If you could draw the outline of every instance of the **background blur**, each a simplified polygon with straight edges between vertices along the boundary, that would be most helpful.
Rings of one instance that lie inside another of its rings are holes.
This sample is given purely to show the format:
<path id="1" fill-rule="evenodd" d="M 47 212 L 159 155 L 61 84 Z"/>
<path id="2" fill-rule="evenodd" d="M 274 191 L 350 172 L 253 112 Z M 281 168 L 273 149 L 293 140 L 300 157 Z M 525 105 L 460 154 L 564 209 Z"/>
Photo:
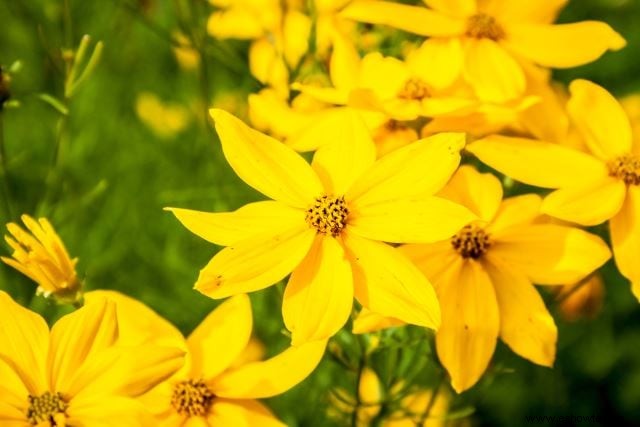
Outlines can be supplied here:
<path id="1" fill-rule="evenodd" d="M 203 30 L 212 7 L 204 0 L 116 0 L 112 1 L 52 0 L 0 0 L 0 63 L 6 72 L 18 59 L 22 65 L 7 84 L 13 101 L 0 112 L 6 171 L 0 187 L 9 204 L 0 204 L 0 222 L 17 221 L 21 213 L 48 217 L 65 242 L 70 255 L 80 257 L 78 271 L 89 289 L 115 289 L 142 300 L 187 333 L 218 303 L 191 290 L 199 270 L 218 249 L 188 232 L 162 207 L 173 206 L 212 211 L 231 210 L 259 197 L 235 176 L 222 157 L 216 134 L 203 117 L 207 107 L 213 104 L 242 116 L 246 109 L 246 96 L 260 87 L 247 71 L 245 42 L 213 40 Z M 628 425 L 640 422 L 640 308 L 611 262 L 603 270 L 605 285 L 603 308 L 593 319 L 564 320 L 551 295 L 545 295 L 559 327 L 558 359 L 553 370 L 535 366 L 516 356 L 500 343 L 490 371 L 474 389 L 452 400 L 452 412 L 471 415 L 471 422 L 480 425 L 524 425 L 526 415 L 600 416 L 610 425 Z M 562 83 L 578 77 L 594 80 L 620 96 L 640 90 L 640 0 L 573 0 L 560 17 L 562 23 L 596 18 L 607 22 L 628 39 L 628 47 L 617 53 L 609 53 L 593 64 L 555 74 Z M 345 375 L 338 364 L 328 357 L 309 380 L 285 395 L 268 401 L 274 410 L 288 425 L 328 426 L 341 424 L 328 418 L 329 390 L 339 386 L 353 392 L 356 376 Z M 76 48 L 84 33 L 104 43 L 103 57 L 95 71 L 69 100 L 64 100 L 64 49 Z M 266 351 L 273 354 L 288 344 L 280 314 L 281 285 L 252 295 L 256 335 L 270 344 Z M 382 349 L 375 354 L 376 369 L 384 380 L 397 365 L 401 376 L 415 373 L 416 368 L 430 363 L 429 340 L 412 341 L 405 349 Z M 53 320 L 62 310 L 33 295 L 35 285 L 5 265 L 0 265 L 0 288 Z M 181 67 L 170 41 L 179 30 L 200 47 L 200 62 L 193 52 L 183 52 Z M 405 342 L 421 330 L 383 333 L 382 340 Z M 414 381 L 432 385 L 439 367 L 421 369 Z M 67 117 L 41 98 L 45 93 L 68 105 Z M 336 339 L 347 348 L 356 344 L 347 333 Z M 10 253 L 5 245 L 0 253 Z"/>

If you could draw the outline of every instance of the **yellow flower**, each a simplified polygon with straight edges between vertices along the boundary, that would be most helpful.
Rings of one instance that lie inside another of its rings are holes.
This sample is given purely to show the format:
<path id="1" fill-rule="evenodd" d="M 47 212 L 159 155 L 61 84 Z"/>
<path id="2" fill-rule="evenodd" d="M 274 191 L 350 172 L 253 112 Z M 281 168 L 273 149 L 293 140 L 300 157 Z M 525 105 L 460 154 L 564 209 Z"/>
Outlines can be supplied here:
<path id="1" fill-rule="evenodd" d="M 602 87 L 584 80 L 576 80 L 570 84 L 571 97 L 568 103 L 568 111 L 574 125 L 584 140 L 588 151 L 586 152 L 554 144 L 526 139 L 492 136 L 471 144 L 468 149 L 485 163 L 516 180 L 539 187 L 558 189 L 545 198 L 541 212 L 557 218 L 587 226 L 599 224 L 609 220 L 614 257 L 620 272 L 631 281 L 633 294 L 640 300 L 640 264 L 636 261 L 640 248 L 640 140 L 633 140 L 631 124 L 620 104 Z"/>
<path id="2" fill-rule="evenodd" d="M 383 427 L 443 427 L 447 425 L 446 418 L 449 408 L 450 397 L 448 392 L 443 391 L 442 386 L 435 396 L 433 395 L 434 391 L 430 390 L 419 390 L 408 395 L 400 403 L 400 408 L 391 414 L 382 424 Z M 430 408 L 426 417 L 424 415 L 427 408 Z"/>
<path id="3" fill-rule="evenodd" d="M 200 62 L 200 54 L 191 44 L 188 38 L 183 34 L 175 30 L 172 35 L 179 44 L 178 47 L 172 45 L 172 49 L 178 63 L 181 68 L 187 70 L 193 70 L 197 68 Z"/>
<path id="4" fill-rule="evenodd" d="M 576 321 L 582 318 L 596 318 L 602 308 L 605 290 L 602 278 L 599 274 L 595 274 L 580 282 L 563 286 L 559 291 L 556 296 L 562 317 L 566 320 L 571 322 Z"/>
<path id="5" fill-rule="evenodd" d="M 488 366 L 499 337 L 517 354 L 537 364 L 550 366 L 554 363 L 557 331 L 553 320 L 532 284 L 557 285 L 577 282 L 603 264 L 611 256 L 607 246 L 600 238 L 576 228 L 552 224 L 533 223 L 539 216 L 540 197 L 532 194 L 514 197 L 502 201 L 502 189 L 500 181 L 492 175 L 479 173 L 470 166 L 462 166 L 440 194 L 466 206 L 479 216 L 480 220 L 461 227 L 453 236 L 436 243 L 405 245 L 399 250 L 411 259 L 434 284 L 442 310 L 442 324 L 436 335 L 437 354 L 451 376 L 453 389 L 460 392 L 474 385 Z"/>
<path id="6" fill-rule="evenodd" d="M 159 137 L 164 138 L 170 138 L 184 130 L 190 121 L 190 117 L 187 109 L 179 105 L 169 104 L 163 103 L 155 94 L 148 92 L 141 92 L 137 97 L 135 107 L 136 113 L 141 121 Z"/>
<path id="7" fill-rule="evenodd" d="M 442 74 L 444 80 L 454 81 L 461 76 L 473 87 L 478 97 L 485 101 L 500 102 L 520 97 L 525 91 L 525 78 L 520 62 L 529 61 L 545 67 L 566 68 L 581 65 L 595 60 L 608 50 L 617 50 L 625 46 L 625 40 L 605 23 L 593 21 L 556 25 L 551 25 L 566 1 L 425 0 L 427 8 L 383 1 L 369 2 L 352 2 L 343 12 L 343 16 L 363 22 L 386 25 L 430 38 L 424 43 L 424 48 L 430 52 L 432 66 Z"/>
<path id="8" fill-rule="evenodd" d="M 296 347 L 291 347 L 266 361 L 258 361 L 247 356 L 256 355 L 255 344 L 251 342 L 252 318 L 250 301 L 246 295 L 238 295 L 224 302 L 210 314 L 205 319 L 184 342 L 188 350 L 187 363 L 183 369 L 140 399 L 155 415 L 159 425 L 168 427 L 188 425 L 211 426 L 250 426 L 281 427 L 285 425 L 277 420 L 270 410 L 255 399 L 270 397 L 283 393 L 299 383 L 311 373 L 322 358 L 326 342 L 320 341 Z M 148 319 L 149 323 L 156 322 L 153 317 Z"/>
<path id="9" fill-rule="evenodd" d="M 285 145 L 248 127 L 238 119 L 221 110 L 211 110 L 226 159 L 239 177 L 251 186 L 273 200 L 249 204 L 232 213 L 210 213 L 178 209 L 171 209 L 186 228 L 210 242 L 225 246 L 200 273 L 195 288 L 206 295 L 217 298 L 263 289 L 283 279 L 292 272 L 284 295 L 283 312 L 285 324 L 292 333 L 293 344 L 327 338 L 337 332 L 349 318 L 354 296 L 362 305 L 380 313 L 399 318 L 409 323 L 437 328 L 440 315 L 435 293 L 423 275 L 395 249 L 383 242 L 427 242 L 446 238 L 475 217 L 467 209 L 444 199 L 433 196 L 446 182 L 459 164 L 459 151 L 465 143 L 462 134 L 443 134 L 409 145 L 375 161 L 375 147 L 365 126 L 355 112 L 343 114 L 333 127 L 323 129 L 321 135 L 330 142 L 316 151 L 311 167 L 301 156 Z"/>
<path id="10" fill-rule="evenodd" d="M 345 416 L 351 417 L 356 410 L 357 427 L 365 427 L 370 426 L 372 421 L 380 411 L 383 396 L 382 391 L 382 386 L 378 377 L 374 370 L 365 366 L 360 375 L 360 380 L 358 386 L 358 401 L 343 388 L 338 388 L 331 394 L 329 398 L 331 406 L 328 411 L 328 415 L 338 421 L 344 421 Z"/>
<path id="11" fill-rule="evenodd" d="M 51 330 L 40 316 L 18 305 L 5 292 L 0 292 L 0 404 L 0 425 L 58 427 L 68 425 L 103 425 L 106 419 L 111 424 L 127 426 L 149 425 L 148 412 L 135 398 L 160 383 L 182 366 L 184 353 L 176 348 L 147 345 L 140 347 L 128 347 L 117 345 L 118 327 L 115 302 L 102 298 L 58 320 Z"/>
<path id="12" fill-rule="evenodd" d="M 22 215 L 22 220 L 28 231 L 13 222 L 6 225 L 11 236 L 5 235 L 5 239 L 13 250 L 12 258 L 0 257 L 2 261 L 11 266 L 34 281 L 38 284 L 37 293 L 48 297 L 52 295 L 62 302 L 74 302 L 81 298 L 81 284 L 77 277 L 75 269 L 77 258 L 71 259 L 63 243 L 47 219 L 41 218 L 37 221 L 27 215 Z"/>

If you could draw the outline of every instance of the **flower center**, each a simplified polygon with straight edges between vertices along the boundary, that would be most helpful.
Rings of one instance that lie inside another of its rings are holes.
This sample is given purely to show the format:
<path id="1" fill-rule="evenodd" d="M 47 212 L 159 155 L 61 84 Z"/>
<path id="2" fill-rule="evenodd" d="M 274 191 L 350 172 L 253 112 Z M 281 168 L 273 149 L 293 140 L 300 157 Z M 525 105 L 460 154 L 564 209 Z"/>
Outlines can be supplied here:
<path id="1" fill-rule="evenodd" d="M 490 235 L 482 228 L 474 224 L 469 224 L 464 227 L 455 235 L 451 239 L 451 243 L 454 249 L 464 258 L 470 258 L 477 259 L 487 252 L 487 251 L 491 245 Z"/>
<path id="2" fill-rule="evenodd" d="M 421 79 L 412 77 L 406 81 L 404 87 L 400 91 L 397 96 L 402 99 L 413 100 L 421 100 L 430 96 L 429 88 L 425 82 Z"/>
<path id="3" fill-rule="evenodd" d="M 62 418 L 66 418 L 65 412 L 69 405 L 64 399 L 61 393 L 52 393 L 48 391 L 39 396 L 28 396 L 29 404 L 27 411 L 27 419 L 31 425 L 38 425 L 42 423 L 49 423 L 50 426 L 54 427 L 58 425 L 56 422 Z"/>
<path id="4" fill-rule="evenodd" d="M 640 185 L 640 156 L 632 154 L 625 154 L 615 158 L 607 163 L 610 176 L 623 180 L 627 185 Z"/>
<path id="5" fill-rule="evenodd" d="M 479 39 L 487 38 L 496 41 L 504 38 L 506 34 L 504 30 L 494 17 L 483 13 L 479 13 L 468 18 L 467 25 L 466 36 Z"/>
<path id="6" fill-rule="evenodd" d="M 306 220 L 310 227 L 315 228 L 319 233 L 326 234 L 330 233 L 333 237 L 337 237 L 345 227 L 347 218 L 349 212 L 343 196 L 339 197 L 324 195 L 317 198 L 312 206 L 307 209 Z"/>
<path id="7" fill-rule="evenodd" d="M 187 417 L 196 416 L 203 416 L 207 415 L 215 397 L 215 395 L 205 383 L 201 380 L 198 381 L 190 379 L 190 380 L 180 382 L 175 384 L 171 401 L 172 405 L 180 415 L 186 415 Z"/>

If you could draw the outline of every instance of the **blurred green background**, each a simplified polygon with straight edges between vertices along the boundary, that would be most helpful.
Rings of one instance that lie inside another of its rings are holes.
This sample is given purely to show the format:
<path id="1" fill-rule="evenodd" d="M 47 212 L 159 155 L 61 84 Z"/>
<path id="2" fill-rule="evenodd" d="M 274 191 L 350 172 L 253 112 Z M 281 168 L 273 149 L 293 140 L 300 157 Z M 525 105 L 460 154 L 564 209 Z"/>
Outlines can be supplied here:
<path id="1" fill-rule="evenodd" d="M 0 63 L 6 70 L 19 59 L 22 70 L 10 76 L 9 93 L 21 105 L 0 111 L 7 173 L 1 185 L 10 200 L 9 210 L 2 206 L 0 221 L 17 221 L 21 213 L 48 217 L 61 235 L 71 255 L 80 258 L 78 270 L 89 289 L 115 289 L 142 300 L 187 333 L 218 303 L 191 290 L 198 272 L 218 249 L 185 230 L 163 207 L 174 206 L 213 211 L 234 209 L 260 197 L 237 178 L 222 157 L 215 133 L 203 117 L 207 106 L 217 104 L 241 115 L 246 96 L 260 87 L 250 76 L 245 62 L 247 43 L 209 39 L 203 30 L 211 7 L 203 0 L 27 1 L 0 0 Z M 569 323 L 562 320 L 550 295 L 547 300 L 559 326 L 558 360 L 553 370 L 535 366 L 514 355 L 500 343 L 489 373 L 474 389 L 452 399 L 452 411 L 462 415 L 474 411 L 470 422 L 479 425 L 526 425 L 525 415 L 600 415 L 610 425 L 640 424 L 640 308 L 611 262 L 604 269 L 606 290 L 603 310 L 596 319 Z M 555 73 L 560 82 L 578 77 L 594 80 L 620 96 L 640 89 L 640 0 L 573 0 L 559 18 L 564 22 L 591 19 L 605 20 L 628 39 L 629 46 L 621 52 L 607 54 L 595 64 Z M 348 374 L 328 356 L 311 378 L 285 395 L 268 401 L 278 415 L 291 426 L 327 426 L 343 424 L 327 417 L 329 391 L 339 386 L 353 392 L 356 375 Z M 383 342 L 410 342 L 406 349 L 379 350 L 371 360 L 384 381 L 396 365 L 399 377 L 414 376 L 417 383 L 433 384 L 441 369 L 431 363 L 430 337 L 415 328 L 382 334 Z M 66 118 L 39 97 L 43 93 L 63 100 L 63 49 L 76 48 L 83 34 L 104 42 L 103 56 L 96 70 L 68 102 L 69 114 Z M 158 137 L 136 114 L 136 101 L 142 92 L 152 92 L 161 99 L 184 107 L 189 118 L 186 128 L 170 137 Z M 271 355 L 288 344 L 280 314 L 281 285 L 253 295 L 256 334 L 267 344 Z M 33 296 L 35 285 L 5 265 L 0 265 L 0 288 L 52 319 L 61 309 Z M 204 60 L 193 70 L 181 69 L 172 51 L 171 34 L 181 27 L 202 51 Z M 357 359 L 358 341 L 342 332 L 336 341 Z M 53 161 L 58 143 L 60 150 L 57 163 Z"/>

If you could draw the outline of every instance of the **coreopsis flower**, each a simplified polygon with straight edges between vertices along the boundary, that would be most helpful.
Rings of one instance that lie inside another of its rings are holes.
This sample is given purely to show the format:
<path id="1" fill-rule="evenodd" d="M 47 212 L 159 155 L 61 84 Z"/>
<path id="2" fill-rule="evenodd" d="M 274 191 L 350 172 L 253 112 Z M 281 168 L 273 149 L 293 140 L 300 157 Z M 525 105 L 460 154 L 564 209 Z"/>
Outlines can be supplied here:
<path id="1" fill-rule="evenodd" d="M 608 50 L 618 50 L 625 46 L 625 40 L 605 23 L 597 21 L 587 21 L 568 24 L 552 25 L 559 11 L 567 1 L 536 1 L 424 0 L 427 7 L 415 6 L 383 1 L 369 2 L 353 2 L 344 9 L 342 15 L 361 22 L 386 25 L 427 37 L 424 47 L 430 54 L 431 66 L 440 70 L 445 80 L 454 81 L 461 77 L 471 85 L 480 99 L 498 103 L 521 97 L 527 87 L 521 61 L 530 61 L 544 67 L 567 68 L 585 64 L 595 60 Z"/>
<path id="2" fill-rule="evenodd" d="M 50 331 L 44 319 L 14 302 L 7 293 L 0 292 L 0 372 L 2 379 L 0 386 L 0 424 L 4 426 L 29 426 L 54 427 L 83 425 L 88 426 L 108 425 L 131 426 L 149 425 L 149 415 L 144 406 L 135 399 L 169 377 L 183 365 L 184 353 L 178 348 L 148 345 L 135 347 L 118 345 L 118 325 L 115 302 L 101 298 L 58 320 Z"/>
<path id="3" fill-rule="evenodd" d="M 256 291 L 274 284 L 292 273 L 285 290 L 282 310 L 286 326 L 292 333 L 293 344 L 326 338 L 337 332 L 349 318 L 354 296 L 363 306 L 410 323 L 435 328 L 439 325 L 439 309 L 433 288 L 419 271 L 394 248 L 383 242 L 426 242 L 447 238 L 475 217 L 469 210 L 445 199 L 433 196 L 446 182 L 459 164 L 459 151 L 464 144 L 464 134 L 443 134 L 411 144 L 375 161 L 375 147 L 364 124 L 356 113 L 346 114 L 330 128 L 322 129 L 322 136 L 332 142 L 321 147 L 315 154 L 311 165 L 289 147 L 248 127 L 238 119 L 221 110 L 211 110 L 226 159 L 239 177 L 272 200 L 253 203 L 231 213 L 210 213 L 180 209 L 170 209 L 189 230 L 211 242 L 225 246 L 200 273 L 195 288 L 211 298 L 223 298 L 235 294 Z"/>
<path id="4" fill-rule="evenodd" d="M 585 80 L 576 80 L 570 84 L 571 97 L 567 105 L 569 116 L 585 143 L 586 151 L 566 147 L 561 145 L 521 138 L 493 136 L 477 141 L 467 148 L 485 163 L 516 180 L 539 187 L 557 189 L 546 197 L 541 207 L 543 213 L 567 221 L 589 226 L 609 221 L 614 258 L 620 272 L 631 281 L 633 294 L 640 300 L 640 265 L 636 260 L 640 247 L 640 140 L 633 140 L 631 124 L 620 104 L 604 88 Z"/>
<path id="5" fill-rule="evenodd" d="M 209 314 L 184 342 L 187 349 L 187 363 L 183 369 L 141 398 L 142 402 L 155 414 L 158 424 L 165 427 L 189 425 L 214 426 L 247 426 L 284 427 L 283 423 L 277 420 L 270 410 L 255 399 L 274 396 L 285 392 L 306 378 L 315 368 L 321 359 L 326 345 L 326 341 L 318 341 L 297 347 L 290 347 L 279 354 L 264 361 L 252 360 L 246 356 L 254 354 L 251 347 L 252 317 L 250 301 L 246 295 L 237 295 L 226 301 Z M 148 323 L 154 323 L 161 319 L 150 318 Z"/>
<path id="6" fill-rule="evenodd" d="M 443 427 L 447 425 L 447 416 L 449 409 L 450 398 L 449 393 L 440 389 L 437 391 L 426 389 L 420 389 L 409 394 L 400 401 L 399 408 L 394 411 L 382 423 L 382 427 Z"/>
<path id="7" fill-rule="evenodd" d="M 173 137 L 184 130 L 189 123 L 191 118 L 187 109 L 181 105 L 166 103 L 160 100 L 157 95 L 150 92 L 141 92 L 136 99 L 135 107 L 136 113 L 139 119 L 160 138 L 169 138 Z"/>
<path id="8" fill-rule="evenodd" d="M 383 396 L 383 390 L 378 377 L 374 370 L 368 367 L 364 367 L 360 374 L 357 392 L 359 397 L 357 399 L 353 396 L 344 388 L 336 388 L 329 397 L 330 406 L 328 412 L 328 416 L 342 422 L 347 417 L 352 419 L 355 411 L 356 426 L 361 427 L 371 426 L 373 419 L 380 413 Z"/>
<path id="9" fill-rule="evenodd" d="M 469 166 L 462 166 L 440 194 L 467 206 L 481 219 L 466 224 L 449 237 L 433 244 L 413 244 L 401 246 L 400 251 L 413 261 L 435 286 L 442 310 L 442 325 L 436 333 L 437 354 L 450 375 L 453 388 L 459 392 L 468 389 L 477 382 L 489 364 L 499 337 L 517 354 L 539 365 L 551 366 L 555 359 L 557 331 L 554 321 L 532 283 L 543 285 L 559 285 L 576 282 L 595 270 L 610 258 L 610 252 L 605 243 L 598 237 L 576 228 L 552 224 L 533 223 L 539 217 L 540 197 L 532 194 L 503 199 L 501 182 L 491 174 L 481 174 Z"/>
<path id="10" fill-rule="evenodd" d="M 27 215 L 22 215 L 22 220 L 27 230 L 14 223 L 8 223 L 7 228 L 10 234 L 5 236 L 5 240 L 13 250 L 12 258 L 0 257 L 3 262 L 14 268 L 38 284 L 37 293 L 46 297 L 53 296 L 59 301 L 73 303 L 81 298 L 81 285 L 75 269 L 78 258 L 71 259 L 63 243 L 47 219 L 41 217 L 38 221 Z"/>

